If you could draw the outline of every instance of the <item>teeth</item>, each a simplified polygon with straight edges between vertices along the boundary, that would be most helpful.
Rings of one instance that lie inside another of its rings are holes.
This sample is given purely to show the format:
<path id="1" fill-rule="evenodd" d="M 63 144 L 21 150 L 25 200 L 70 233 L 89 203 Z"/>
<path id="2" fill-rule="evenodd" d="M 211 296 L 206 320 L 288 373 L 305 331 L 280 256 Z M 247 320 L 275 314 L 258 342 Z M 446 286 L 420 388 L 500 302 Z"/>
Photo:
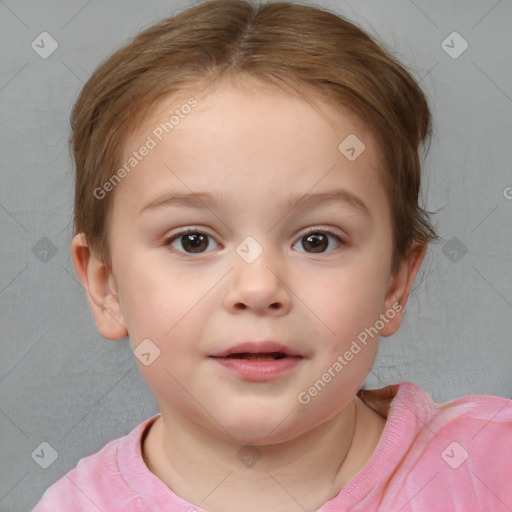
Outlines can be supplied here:
<path id="1" fill-rule="evenodd" d="M 271 360 L 280 359 L 287 356 L 280 353 L 266 353 L 268 354 L 260 353 L 244 353 L 240 354 L 233 354 L 228 357 L 232 358 L 250 360 Z"/>

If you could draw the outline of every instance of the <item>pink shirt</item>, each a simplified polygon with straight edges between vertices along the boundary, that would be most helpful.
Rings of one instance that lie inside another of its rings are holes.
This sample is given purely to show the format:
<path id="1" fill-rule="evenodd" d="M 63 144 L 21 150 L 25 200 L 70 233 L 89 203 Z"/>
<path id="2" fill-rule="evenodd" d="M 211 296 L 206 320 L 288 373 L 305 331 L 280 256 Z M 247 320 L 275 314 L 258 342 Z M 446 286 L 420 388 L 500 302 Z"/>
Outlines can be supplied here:
<path id="1" fill-rule="evenodd" d="M 419 386 L 408 381 L 376 390 L 361 390 L 358 396 L 388 420 L 379 443 L 370 461 L 337 495 L 319 508 L 318 512 L 342 511 L 419 512 L 447 511 L 512 512 L 512 400 L 491 396 L 467 396 L 442 404 L 435 403 Z M 98 453 L 80 460 L 77 466 L 48 489 L 32 512 L 193 512 L 206 510 L 179 497 L 147 468 L 141 454 L 141 438 L 144 431 L 156 420 L 156 416 L 142 423 L 125 436 L 110 442 Z"/>

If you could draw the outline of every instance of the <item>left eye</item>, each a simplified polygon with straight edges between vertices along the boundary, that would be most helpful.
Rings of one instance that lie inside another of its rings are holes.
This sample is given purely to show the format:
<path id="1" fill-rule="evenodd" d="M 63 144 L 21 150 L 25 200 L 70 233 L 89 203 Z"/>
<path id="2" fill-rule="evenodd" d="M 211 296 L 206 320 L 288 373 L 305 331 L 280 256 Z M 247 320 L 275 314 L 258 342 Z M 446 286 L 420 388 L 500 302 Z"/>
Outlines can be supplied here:
<path id="1" fill-rule="evenodd" d="M 319 253 L 330 252 L 342 245 L 341 239 L 335 234 L 323 231 L 314 231 L 304 235 L 295 243 L 293 247 L 300 252 Z M 300 244 L 301 250 L 295 247 Z"/>
<path id="2" fill-rule="evenodd" d="M 188 232 L 183 232 L 172 236 L 164 243 L 171 246 L 180 252 L 191 254 L 209 252 L 218 246 L 215 242 L 211 243 L 212 237 L 204 233 L 197 231 L 192 231 Z"/>

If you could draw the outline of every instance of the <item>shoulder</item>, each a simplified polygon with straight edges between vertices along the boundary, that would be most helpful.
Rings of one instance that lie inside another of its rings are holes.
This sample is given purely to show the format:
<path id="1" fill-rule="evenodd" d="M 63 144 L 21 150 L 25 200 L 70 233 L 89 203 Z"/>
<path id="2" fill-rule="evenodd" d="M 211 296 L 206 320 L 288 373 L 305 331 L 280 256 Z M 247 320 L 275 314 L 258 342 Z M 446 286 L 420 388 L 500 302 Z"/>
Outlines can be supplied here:
<path id="1" fill-rule="evenodd" d="M 474 395 L 464 396 L 445 403 L 438 403 L 421 387 L 411 382 L 403 382 L 383 388 L 359 391 L 358 396 L 372 409 L 386 419 L 386 424 L 377 448 L 367 466 L 343 490 L 340 496 L 354 507 L 365 504 L 365 511 L 382 510 L 400 510 L 404 512 L 418 512 L 426 510 L 486 510 L 509 512 L 512 508 L 512 487 L 510 483 L 512 472 L 512 400 L 496 396 Z"/>
<path id="2" fill-rule="evenodd" d="M 97 453 L 81 459 L 75 468 L 70 471 L 48 488 L 32 512 L 66 512 L 70 510 L 87 512 L 101 510 L 117 510 L 125 512 L 136 512 L 137 494 L 125 480 L 122 468 L 120 466 L 120 453 L 123 452 L 122 457 L 126 461 L 129 457 L 137 454 L 138 448 L 137 443 L 143 430 L 152 419 L 143 422 L 136 427 L 128 434 L 109 442 Z"/>
<path id="3" fill-rule="evenodd" d="M 403 425 L 414 425 L 415 433 L 400 464 L 400 471 L 409 493 L 422 491 L 423 498 L 418 495 L 418 502 L 425 498 L 425 505 L 436 503 L 440 508 L 449 509 L 466 504 L 484 510 L 502 510 L 503 502 L 512 507 L 512 490 L 510 486 L 510 477 L 512 470 L 511 448 L 512 444 L 512 400 L 501 397 L 481 395 L 468 395 L 443 403 L 437 403 L 421 388 L 411 383 L 402 383 L 404 393 L 397 405 L 400 413 L 409 419 Z"/>
<path id="4" fill-rule="evenodd" d="M 512 444 L 512 399 L 495 396 L 479 395 L 468 395 L 443 403 L 435 402 L 429 394 L 417 385 L 409 382 L 403 382 L 394 386 L 395 393 L 390 403 L 388 420 L 397 432 L 406 430 L 412 434 L 410 438 L 414 446 L 420 447 L 421 455 L 424 457 L 430 454 L 449 458 L 451 443 L 459 445 L 468 453 L 468 459 L 472 454 L 479 464 L 489 464 L 489 456 L 483 460 L 476 456 L 480 451 L 493 450 L 499 458 L 500 446 Z M 512 457 L 504 457 L 505 462 L 512 466 Z M 434 446 L 442 451 L 431 452 Z M 448 447 L 447 456 L 443 452 Z M 427 445 L 432 449 L 426 450 Z"/>
<path id="5" fill-rule="evenodd" d="M 469 395 L 460 397 L 444 403 L 435 402 L 430 394 L 414 383 L 405 381 L 398 384 L 391 385 L 378 389 L 360 390 L 357 395 L 370 407 L 387 419 L 399 420 L 404 419 L 411 420 L 415 419 L 419 425 L 430 426 L 429 430 L 452 432 L 452 429 L 462 433 L 467 430 L 474 434 L 472 427 L 481 426 L 482 430 L 487 427 L 503 430 L 505 434 L 511 432 L 512 418 L 512 399 L 488 395 Z"/>
<path id="6" fill-rule="evenodd" d="M 424 423 L 422 430 L 429 436 L 438 441 L 445 439 L 467 443 L 469 448 L 475 448 L 479 446 L 496 446 L 497 440 L 512 442 L 512 399 L 487 395 L 468 395 L 443 403 L 436 402 L 423 390 L 418 386 L 411 383 L 401 383 L 409 387 L 404 403 L 412 412 L 420 417 Z"/>

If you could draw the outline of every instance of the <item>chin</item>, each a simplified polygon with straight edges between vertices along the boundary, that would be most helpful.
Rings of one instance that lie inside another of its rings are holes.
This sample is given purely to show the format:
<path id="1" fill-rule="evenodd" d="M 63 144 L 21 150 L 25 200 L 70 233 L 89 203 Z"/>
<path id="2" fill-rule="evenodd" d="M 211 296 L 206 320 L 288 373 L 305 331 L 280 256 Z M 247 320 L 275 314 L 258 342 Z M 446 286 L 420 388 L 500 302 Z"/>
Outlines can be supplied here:
<path id="1" fill-rule="evenodd" d="M 267 445 L 273 445 L 283 443 L 291 440 L 303 434 L 307 430 L 303 421 L 298 421 L 295 413 L 289 414 L 289 410 L 287 414 L 279 413 L 274 413 L 256 414 L 252 411 L 247 413 L 241 412 L 234 417 L 231 413 L 229 419 L 220 423 L 226 429 L 220 432 L 222 436 L 228 441 L 235 441 L 240 444 Z"/>

